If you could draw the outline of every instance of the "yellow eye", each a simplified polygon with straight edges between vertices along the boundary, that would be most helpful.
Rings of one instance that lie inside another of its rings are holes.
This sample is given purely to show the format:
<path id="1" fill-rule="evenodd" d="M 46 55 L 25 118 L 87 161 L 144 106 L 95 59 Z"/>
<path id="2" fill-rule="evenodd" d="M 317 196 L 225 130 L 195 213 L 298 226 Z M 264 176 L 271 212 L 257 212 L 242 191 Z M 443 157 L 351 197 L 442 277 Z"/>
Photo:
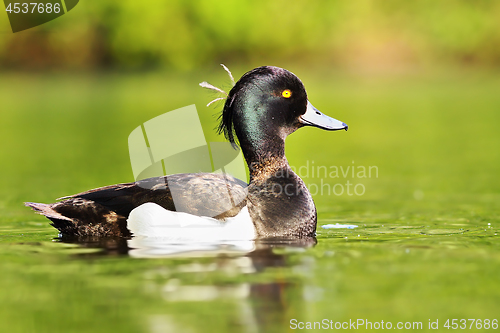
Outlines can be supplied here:
<path id="1" fill-rule="evenodd" d="M 281 95 L 282 95 L 282 97 L 286 98 L 290 98 L 292 94 L 290 90 L 288 89 L 287 89 L 283 91 Z"/>

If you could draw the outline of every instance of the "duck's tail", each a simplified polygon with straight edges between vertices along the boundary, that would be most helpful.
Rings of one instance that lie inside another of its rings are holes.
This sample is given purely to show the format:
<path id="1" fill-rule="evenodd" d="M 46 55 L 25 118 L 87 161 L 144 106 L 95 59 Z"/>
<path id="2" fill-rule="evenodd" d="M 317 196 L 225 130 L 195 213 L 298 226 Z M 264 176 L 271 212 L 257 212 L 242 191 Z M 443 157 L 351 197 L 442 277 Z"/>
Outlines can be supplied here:
<path id="1" fill-rule="evenodd" d="M 51 204 L 47 204 L 26 202 L 25 206 L 30 207 L 36 212 L 45 216 L 52 221 L 51 225 L 58 229 L 62 235 L 79 236 L 86 236 L 129 237 L 130 233 L 126 226 L 126 217 L 120 215 L 106 207 L 93 201 L 80 198 L 70 198 L 70 199 Z"/>
<path id="2" fill-rule="evenodd" d="M 139 182 L 118 184 L 98 188 L 70 196 L 59 198 L 59 202 L 48 204 L 26 202 L 25 205 L 32 208 L 36 212 L 45 216 L 52 221 L 52 226 L 59 230 L 62 235 L 73 237 L 128 237 L 132 235 L 127 228 L 127 219 L 132 209 L 146 202 L 155 202 L 170 210 L 175 210 L 170 194 L 165 177 L 157 177 L 143 180 Z"/>

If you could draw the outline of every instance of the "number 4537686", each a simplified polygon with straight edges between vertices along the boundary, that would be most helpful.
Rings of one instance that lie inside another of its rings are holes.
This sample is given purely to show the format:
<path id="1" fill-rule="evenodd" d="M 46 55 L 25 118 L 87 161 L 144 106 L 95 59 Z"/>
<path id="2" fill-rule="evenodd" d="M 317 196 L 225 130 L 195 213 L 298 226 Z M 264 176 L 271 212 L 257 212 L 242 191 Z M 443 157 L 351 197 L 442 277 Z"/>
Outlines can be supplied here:
<path id="1" fill-rule="evenodd" d="M 12 13 L 41 13 L 39 14 L 46 13 L 60 13 L 61 9 L 61 4 L 59 3 L 51 4 L 53 3 L 9 3 L 6 9 L 7 12 Z"/>
<path id="2" fill-rule="evenodd" d="M 445 322 L 444 327 L 450 329 L 465 329 L 467 328 L 472 329 L 473 327 L 477 329 L 498 329 L 498 320 L 496 319 L 491 320 L 487 319 L 482 320 L 480 319 L 452 319 L 451 322 L 449 319 Z"/>

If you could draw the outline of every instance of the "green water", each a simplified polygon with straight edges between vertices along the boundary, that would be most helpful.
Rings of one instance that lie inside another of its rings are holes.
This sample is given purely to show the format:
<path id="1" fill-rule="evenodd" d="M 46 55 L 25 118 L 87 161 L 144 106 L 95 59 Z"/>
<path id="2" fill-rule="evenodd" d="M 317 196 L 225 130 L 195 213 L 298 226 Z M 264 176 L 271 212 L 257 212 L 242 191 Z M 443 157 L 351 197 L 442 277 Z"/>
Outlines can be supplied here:
<path id="1" fill-rule="evenodd" d="M 1 332 L 272 332 L 292 330 L 290 322 L 320 322 L 325 319 L 340 323 L 359 320 L 390 323 L 422 322 L 423 331 L 428 331 L 429 323 L 438 320 L 440 332 L 447 319 L 472 319 L 482 319 L 481 325 L 500 319 L 500 249 L 498 231 L 500 220 L 500 131 L 500 73 L 445 73 L 392 78 L 382 77 L 364 78 L 336 73 L 318 73 L 294 70 L 305 83 L 311 101 L 319 110 L 349 124 L 349 132 L 326 132 L 312 128 L 302 129 L 287 139 L 287 157 L 311 187 L 318 211 L 319 225 L 340 223 L 358 225 L 355 229 L 318 229 L 317 245 L 306 247 L 277 244 L 258 244 L 252 253 L 237 252 L 232 247 L 162 258 L 139 258 L 127 253 L 126 244 L 109 241 L 98 244 L 71 244 L 55 239 L 58 233 L 42 218 L 21 205 L 23 201 L 51 202 L 56 198 L 100 186 L 133 180 L 127 145 L 128 134 L 141 123 L 167 111 L 195 103 L 199 110 L 208 141 L 222 140 L 213 134 L 215 109 L 203 107 L 213 96 L 196 85 L 205 79 L 217 85 L 226 82 L 224 73 L 99 75 L 47 75 L 3 74 L 0 78 L 0 138 L 2 145 L 0 160 L 0 328 Z M 373 174 L 357 174 L 364 167 Z M 348 195 L 346 181 L 352 184 Z"/>

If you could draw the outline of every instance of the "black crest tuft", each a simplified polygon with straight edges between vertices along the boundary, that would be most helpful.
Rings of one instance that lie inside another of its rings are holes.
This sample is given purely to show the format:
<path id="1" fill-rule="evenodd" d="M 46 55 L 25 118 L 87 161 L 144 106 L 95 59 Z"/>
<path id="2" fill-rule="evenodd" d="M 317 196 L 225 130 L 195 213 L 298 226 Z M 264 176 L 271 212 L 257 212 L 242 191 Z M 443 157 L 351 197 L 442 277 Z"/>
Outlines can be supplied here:
<path id="1" fill-rule="evenodd" d="M 227 99 L 223 109 L 218 118 L 220 122 L 217 128 L 218 134 L 224 134 L 225 138 L 231 143 L 235 149 L 237 145 L 235 140 L 236 136 L 234 131 L 233 120 L 233 114 L 232 105 L 234 101 L 235 95 L 232 89 Z"/>

